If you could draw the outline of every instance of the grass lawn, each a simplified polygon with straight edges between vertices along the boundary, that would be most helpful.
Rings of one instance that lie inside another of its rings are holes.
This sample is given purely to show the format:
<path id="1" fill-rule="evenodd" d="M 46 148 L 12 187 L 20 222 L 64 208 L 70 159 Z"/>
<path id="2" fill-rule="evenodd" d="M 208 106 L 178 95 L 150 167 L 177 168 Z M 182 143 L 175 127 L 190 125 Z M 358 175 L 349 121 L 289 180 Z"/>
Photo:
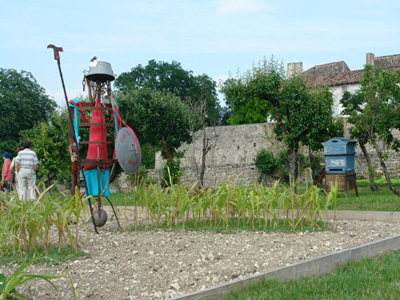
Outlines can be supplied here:
<path id="1" fill-rule="evenodd" d="M 376 211 L 400 211 L 400 198 L 391 192 L 388 187 L 380 187 L 380 190 L 375 192 L 368 187 L 358 187 L 359 197 L 357 198 L 354 190 L 349 191 L 349 195 L 347 199 L 345 193 L 338 193 L 337 206 L 337 210 L 353 210 Z"/>
<path id="2" fill-rule="evenodd" d="M 399 299 L 400 295 L 400 250 L 377 258 L 370 258 L 362 260 L 358 262 L 351 261 L 344 265 L 337 268 L 332 274 L 292 281 L 281 282 L 276 280 L 270 280 L 262 283 L 258 283 L 248 287 L 240 292 L 235 292 L 220 299 L 247 299 L 251 300 L 264 299 L 381 299 Z"/>

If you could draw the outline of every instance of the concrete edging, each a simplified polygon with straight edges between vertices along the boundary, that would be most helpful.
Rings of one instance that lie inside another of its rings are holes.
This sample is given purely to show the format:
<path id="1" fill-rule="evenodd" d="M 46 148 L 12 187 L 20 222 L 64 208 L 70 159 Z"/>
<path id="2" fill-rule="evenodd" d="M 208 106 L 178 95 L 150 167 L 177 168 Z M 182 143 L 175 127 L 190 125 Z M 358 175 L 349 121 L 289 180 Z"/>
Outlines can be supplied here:
<path id="1" fill-rule="evenodd" d="M 338 266 L 343 264 L 351 260 L 357 261 L 366 258 L 378 256 L 386 252 L 400 249 L 400 235 L 373 242 L 360 246 L 343 250 L 303 262 L 287 266 L 256 274 L 237 280 L 227 283 L 225 283 L 203 290 L 175 296 L 171 299 L 209 299 L 222 296 L 234 291 L 240 290 L 250 285 L 260 281 L 265 281 L 269 279 L 287 280 L 291 280 L 323 274 L 331 272 Z"/>
<path id="2" fill-rule="evenodd" d="M 400 212 L 382 211 L 345 211 L 336 211 L 336 220 L 359 220 L 380 221 L 385 222 L 396 223 L 400 222 Z M 328 210 L 326 214 L 327 219 L 334 219 L 335 214 L 333 210 Z"/>

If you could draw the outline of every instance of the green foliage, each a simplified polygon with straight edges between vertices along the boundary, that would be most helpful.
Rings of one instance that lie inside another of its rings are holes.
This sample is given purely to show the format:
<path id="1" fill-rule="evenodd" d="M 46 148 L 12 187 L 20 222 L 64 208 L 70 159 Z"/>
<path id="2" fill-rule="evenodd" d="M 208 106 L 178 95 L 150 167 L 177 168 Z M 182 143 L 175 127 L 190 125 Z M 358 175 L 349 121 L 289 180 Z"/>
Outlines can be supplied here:
<path id="1" fill-rule="evenodd" d="M 265 149 L 261 149 L 257 154 L 254 160 L 256 166 L 261 173 L 262 174 L 268 174 L 273 173 L 276 169 L 278 165 L 278 161 L 275 157 L 274 153 Z"/>
<path id="2" fill-rule="evenodd" d="M 308 99 L 307 103 L 301 111 L 303 115 L 299 121 L 300 122 L 304 120 L 303 125 L 307 127 L 308 129 L 305 135 L 301 140 L 302 145 L 309 146 L 311 151 L 320 151 L 323 147 L 321 143 L 333 137 L 344 135 L 344 125 L 342 119 L 334 117 L 333 104 L 333 96 L 328 87 L 314 87 L 312 88 L 308 88 Z"/>
<path id="3" fill-rule="evenodd" d="M 397 196 L 387 187 L 387 183 L 385 179 L 380 179 L 375 182 L 381 188 L 377 191 L 374 191 L 370 188 L 368 180 L 357 180 L 359 196 L 357 198 L 354 190 L 349 192 L 348 196 L 343 192 L 339 193 L 337 201 L 337 206 L 339 210 L 350 210 L 373 211 L 400 211 L 400 204 Z M 391 179 L 395 182 L 393 183 L 399 185 L 400 181 L 397 177 L 397 179 Z"/>
<path id="4" fill-rule="evenodd" d="M 171 161 L 177 150 L 183 143 L 190 143 L 192 138 L 189 125 L 189 111 L 187 106 L 181 102 L 178 97 L 170 93 L 144 88 L 137 90 L 130 90 L 123 94 L 117 95 L 120 110 L 122 117 L 128 124 L 132 124 L 132 127 L 138 135 L 139 140 L 143 143 L 147 143 L 154 147 L 163 147 L 162 155 Z"/>
<path id="5" fill-rule="evenodd" d="M 115 87 L 121 91 L 126 91 L 132 89 L 138 89 L 147 88 L 160 91 L 167 91 L 183 99 L 188 95 L 188 89 L 191 85 L 192 76 L 192 72 L 183 69 L 179 62 L 173 61 L 170 63 L 160 61 L 158 62 L 153 59 L 149 61 L 147 65 L 143 67 L 140 63 L 137 67 L 132 68 L 130 72 L 124 72 L 117 77 L 115 81 Z"/>
<path id="6" fill-rule="evenodd" d="M 337 192 L 337 186 L 332 186 L 329 193 L 308 183 L 301 187 L 299 182 L 294 185 L 282 185 L 277 180 L 271 188 L 260 184 L 244 184 L 238 181 L 235 185 L 223 184 L 217 188 L 211 188 L 204 190 L 197 190 L 197 183 L 190 187 L 186 187 L 182 184 L 173 184 L 161 189 L 155 184 L 140 185 L 135 187 L 134 200 L 128 201 L 135 204 L 135 211 L 142 209 L 145 213 L 142 220 L 135 215 L 135 229 L 139 221 L 146 225 L 144 229 L 165 226 L 171 228 L 180 226 L 184 229 L 187 222 L 190 215 L 195 229 L 198 224 L 209 224 L 210 229 L 220 225 L 227 230 L 232 226 L 238 229 L 249 226 L 253 230 L 263 224 L 264 230 L 275 229 L 282 226 L 283 221 L 292 231 L 301 230 L 307 225 L 316 230 L 324 228 L 326 220 L 322 219 L 325 214 L 321 213 L 331 206 L 335 207 Z M 237 222 L 232 225 L 231 218 Z M 126 199 L 133 198 L 127 195 Z"/>
<path id="7" fill-rule="evenodd" d="M 28 260 L 34 259 L 36 257 L 41 256 L 45 261 L 46 265 L 52 265 L 62 263 L 68 261 L 68 260 L 86 256 L 86 253 L 82 250 L 78 249 L 73 249 L 69 246 L 60 248 L 55 246 L 51 246 L 47 248 L 39 248 L 41 247 L 36 248 L 36 252 L 32 252 L 26 253 L 23 257 L 19 256 L 15 256 L 11 253 L 7 254 L 3 254 L 0 258 L 0 265 L 6 265 L 11 266 L 15 264 L 19 265 L 24 263 Z"/>
<path id="8" fill-rule="evenodd" d="M 152 144 L 146 143 L 142 143 L 140 144 L 141 148 L 141 152 L 142 156 L 141 161 L 141 165 L 146 167 L 146 169 L 154 169 L 155 167 L 155 156 L 157 151 L 161 150 L 160 148 L 150 145 Z"/>
<path id="9" fill-rule="evenodd" d="M 269 169 L 272 167 L 272 171 L 262 172 L 264 173 L 270 174 L 276 171 L 283 182 L 288 183 L 289 181 L 289 168 L 288 155 L 287 150 L 283 150 L 278 153 L 276 157 L 271 151 L 262 150 L 257 154 L 256 161 L 259 154 L 260 156 L 260 168 L 255 161 L 257 167 L 262 173 L 261 168 L 262 167 Z M 306 157 L 301 153 L 297 153 L 297 160 L 298 164 L 296 167 L 301 169 L 296 172 L 302 172 L 306 170 L 306 168 L 310 168 L 310 163 L 307 157 Z"/>
<path id="10" fill-rule="evenodd" d="M 12 299 L 12 295 L 15 295 L 17 292 L 15 288 L 16 287 L 9 287 L 5 289 L 7 281 L 7 277 L 4 275 L 0 273 L 0 294 L 2 297 L 2 299 L 10 300 Z"/>
<path id="11" fill-rule="evenodd" d="M 322 142 L 334 136 L 339 136 L 343 135 L 343 123 L 339 120 L 335 121 L 333 118 L 333 98 L 332 94 L 327 87 L 321 87 L 311 88 L 307 86 L 306 78 L 300 76 L 296 76 L 284 81 L 280 95 L 278 107 L 282 125 L 275 127 L 275 132 L 278 140 L 283 140 L 288 147 L 292 147 L 297 152 L 300 143 L 306 146 L 310 146 L 311 150 L 316 151 L 322 149 Z"/>
<path id="12" fill-rule="evenodd" d="M 25 270 L 31 265 L 41 260 L 48 260 L 48 257 L 38 257 L 31 260 L 20 265 L 15 272 L 11 274 L 8 278 L 0 273 L 0 299 L 15 299 L 26 300 L 26 298 L 17 295 L 16 288 L 29 281 L 35 279 L 41 279 L 47 282 L 56 290 L 57 288 L 51 280 L 59 278 L 69 278 L 70 283 L 72 292 L 72 298 L 76 299 L 75 289 L 72 283 L 72 280 L 69 274 L 65 275 L 39 274 L 26 273 Z"/>
<path id="13" fill-rule="evenodd" d="M 231 113 L 227 123 L 232 124 L 245 124 L 253 122 L 265 122 L 269 116 L 273 116 L 273 106 L 270 102 L 277 101 L 280 87 L 284 78 L 284 70 L 283 65 L 271 57 L 270 61 L 265 59 L 256 66 L 253 66 L 252 70 L 248 71 L 243 74 L 238 74 L 237 78 L 230 78 L 225 81 L 221 89 L 225 96 L 225 101 L 231 108 Z"/>
<path id="14" fill-rule="evenodd" d="M 374 258 L 367 258 L 360 261 L 350 261 L 343 265 L 336 268 L 332 273 L 308 278 L 302 278 L 297 280 L 281 281 L 274 279 L 256 283 L 242 290 L 231 293 L 224 297 L 220 298 L 221 300 L 246 299 L 314 299 L 397 299 L 399 294 L 398 287 L 398 281 L 400 269 L 400 250 Z"/>
<path id="15" fill-rule="evenodd" d="M 273 57 L 268 61 L 264 60 L 247 72 L 241 75 L 236 79 L 231 78 L 226 81 L 222 89 L 225 95 L 227 103 L 233 107 L 229 122 L 247 123 L 255 120 L 248 116 L 256 116 L 256 121 L 265 121 L 270 118 L 276 121 L 274 132 L 278 140 L 284 142 L 288 149 L 288 156 L 292 157 L 289 168 L 293 181 L 298 175 L 294 173 L 296 166 L 296 157 L 300 144 L 310 147 L 313 152 L 322 148 L 322 142 L 333 136 L 337 136 L 343 134 L 343 123 L 333 120 L 333 96 L 327 87 L 309 87 L 306 78 L 300 75 L 285 79 L 283 65 L 278 63 Z"/>
<path id="16" fill-rule="evenodd" d="M 51 99 L 45 94 L 45 90 L 38 84 L 32 74 L 24 71 L 18 72 L 12 69 L 0 69 L 0 150 L 13 153 L 17 146 L 21 146 L 19 142 L 21 131 L 31 128 L 35 123 L 42 122 L 48 122 L 57 105 L 55 101 Z"/>
<path id="17" fill-rule="evenodd" d="M 69 277 L 64 275 L 38 274 L 33 274 L 24 272 L 29 266 L 44 258 L 38 257 L 27 262 L 18 267 L 16 271 L 7 278 L 7 277 L 0 273 L 0 299 L 27 299 L 17 295 L 16 288 L 28 281 L 35 279 L 41 279 L 47 282 L 55 289 L 57 288 L 51 280 L 53 279 Z M 76 299 L 75 289 L 72 284 L 71 278 L 70 277 L 71 287 L 73 294 L 73 299 Z"/>
<path id="18" fill-rule="evenodd" d="M 352 137 L 359 139 L 361 144 L 371 143 L 375 149 L 384 173 L 393 192 L 398 195 L 400 194 L 390 182 L 390 178 L 384 163 L 388 158 L 388 154 L 387 150 L 392 149 L 396 151 L 400 151 L 400 140 L 393 133 L 400 128 L 400 71 L 393 72 L 381 69 L 371 65 L 366 65 L 363 72 L 363 77 L 360 83 L 361 86 L 354 96 L 347 93 L 344 94 L 341 102 L 345 108 L 344 113 L 349 115 L 348 121 L 353 125 L 350 131 Z M 371 181 L 373 181 L 374 170 L 369 170 Z"/>
<path id="19" fill-rule="evenodd" d="M 38 177 L 46 179 L 48 185 L 52 179 L 56 178 L 60 180 L 70 179 L 70 155 L 68 149 L 69 145 L 68 136 L 68 117 L 67 110 L 65 109 L 60 112 L 54 112 L 50 119 L 50 123 L 42 122 L 38 123 L 29 129 L 21 132 L 21 137 L 20 144 L 22 145 L 24 140 L 30 140 L 33 145 L 32 149 L 36 152 L 39 160 L 38 171 Z"/>
<path id="20" fill-rule="evenodd" d="M 163 178 L 163 182 L 164 182 L 166 186 L 168 186 L 179 183 L 181 178 L 182 172 L 180 168 L 180 162 L 178 159 L 174 159 L 174 160 L 169 162 L 167 161 L 162 171 Z"/>
<path id="21" fill-rule="evenodd" d="M 73 197 L 68 198 L 62 194 L 49 194 L 53 186 L 50 186 L 38 195 L 37 200 L 28 202 L 19 200 L 15 195 L 10 195 L 5 208 L 0 210 L 0 218 L 2 221 L 0 224 L 0 253 L 2 255 L 11 253 L 16 256 L 24 256 L 28 253 L 36 252 L 38 255 L 37 248 L 42 248 L 46 252 L 50 245 L 49 236 L 50 229 L 53 227 L 58 231 L 59 237 L 59 247 L 61 247 L 63 241 L 75 250 L 78 239 L 78 234 L 79 226 L 76 226 L 76 233 L 74 237 L 69 225 L 73 219 L 77 225 L 81 219 L 81 215 L 85 210 L 84 202 L 81 200 L 78 188 L 77 188 Z"/>
<path id="22" fill-rule="evenodd" d="M 352 137 L 367 140 L 374 139 L 378 139 L 395 149 L 399 149 L 400 141 L 394 137 L 392 131 L 400 128 L 399 116 L 400 106 L 400 72 L 394 73 L 380 69 L 370 65 L 366 65 L 364 69 L 360 90 L 353 95 L 346 93 L 342 96 L 341 103 L 345 107 L 344 114 L 349 115 L 348 121 L 355 126 L 351 130 Z"/>
<path id="23" fill-rule="evenodd" d="M 119 75 L 115 81 L 115 85 L 121 93 L 125 93 L 130 90 L 149 89 L 153 91 L 164 92 L 179 97 L 182 103 L 191 104 L 196 106 L 199 99 L 205 97 L 206 103 L 206 124 L 213 125 L 217 123 L 219 118 L 219 111 L 220 107 L 216 93 L 216 83 L 211 77 L 204 75 L 194 76 L 191 71 L 184 70 L 179 62 L 173 61 L 170 63 L 160 61 L 150 60 L 146 66 L 138 65 L 129 72 L 125 72 Z"/>

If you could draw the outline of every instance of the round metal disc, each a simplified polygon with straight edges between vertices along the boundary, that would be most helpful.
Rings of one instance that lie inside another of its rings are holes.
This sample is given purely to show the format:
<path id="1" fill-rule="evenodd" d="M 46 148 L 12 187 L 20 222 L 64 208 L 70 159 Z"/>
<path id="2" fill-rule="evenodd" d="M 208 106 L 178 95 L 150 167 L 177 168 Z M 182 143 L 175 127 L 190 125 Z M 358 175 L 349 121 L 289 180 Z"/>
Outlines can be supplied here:
<path id="1" fill-rule="evenodd" d="M 134 174 L 139 170 L 141 163 L 141 154 L 140 145 L 135 133 L 134 133 L 132 129 L 124 127 L 125 128 L 120 129 L 118 133 L 116 138 L 115 145 L 116 158 L 124 171 L 129 174 Z"/>

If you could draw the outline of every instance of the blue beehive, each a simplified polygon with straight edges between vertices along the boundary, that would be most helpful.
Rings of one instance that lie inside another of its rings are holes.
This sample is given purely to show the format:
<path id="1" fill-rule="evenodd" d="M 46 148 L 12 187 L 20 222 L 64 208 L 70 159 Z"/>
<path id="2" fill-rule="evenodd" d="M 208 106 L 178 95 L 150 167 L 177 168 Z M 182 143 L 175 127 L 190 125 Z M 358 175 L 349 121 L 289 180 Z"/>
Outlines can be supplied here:
<path id="1" fill-rule="evenodd" d="M 342 174 L 355 173 L 354 165 L 355 149 L 356 141 L 349 138 L 341 137 L 339 138 L 333 138 L 323 143 L 324 147 L 325 164 L 326 174 Z"/>

